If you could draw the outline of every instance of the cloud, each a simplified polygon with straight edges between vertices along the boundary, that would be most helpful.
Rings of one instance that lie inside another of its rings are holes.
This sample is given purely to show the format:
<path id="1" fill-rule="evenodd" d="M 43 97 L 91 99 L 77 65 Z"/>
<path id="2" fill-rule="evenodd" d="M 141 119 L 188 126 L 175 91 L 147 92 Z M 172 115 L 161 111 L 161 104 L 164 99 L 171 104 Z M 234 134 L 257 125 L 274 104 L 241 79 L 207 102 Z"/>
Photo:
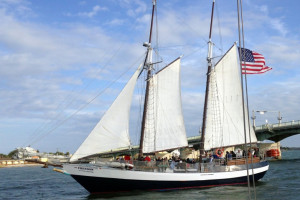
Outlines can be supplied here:
<path id="1" fill-rule="evenodd" d="M 253 6 L 253 4 L 249 7 L 253 9 L 251 9 L 246 11 L 244 15 L 244 24 L 246 29 L 247 27 L 247 30 L 251 30 L 255 32 L 257 34 L 257 38 L 263 33 L 268 35 L 269 36 L 274 36 L 279 34 L 280 36 L 285 37 L 289 32 L 286 23 L 283 21 L 285 18 L 281 11 L 280 14 L 283 16 L 277 15 L 276 16 L 276 17 L 270 15 L 268 6 L 267 5 Z"/>
<path id="2" fill-rule="evenodd" d="M 138 21 L 140 23 L 145 23 L 149 24 L 149 23 L 151 19 L 151 15 L 150 14 L 146 14 L 136 19 L 136 21 Z"/>
<path id="3" fill-rule="evenodd" d="M 104 24 L 108 25 L 113 26 L 123 25 L 125 22 L 125 20 L 121 19 L 114 19 L 110 21 Z"/>
<path id="4" fill-rule="evenodd" d="M 269 21 L 272 28 L 278 31 L 282 36 L 286 36 L 286 35 L 288 32 L 286 27 L 285 26 L 285 25 L 280 19 L 276 18 L 274 19 L 270 19 L 270 21 Z"/>
<path id="5" fill-rule="evenodd" d="M 298 120 L 299 116 L 299 111 L 300 111 L 299 107 L 300 91 L 300 87 L 299 80 L 300 76 L 289 79 L 283 80 L 277 83 L 273 83 L 268 85 L 261 88 L 257 88 L 257 90 L 251 96 L 251 105 L 254 110 L 261 110 L 261 109 L 269 111 L 276 111 L 278 112 L 272 113 L 267 116 L 262 116 L 258 117 L 258 124 L 264 123 L 265 118 L 263 117 L 267 117 L 268 121 L 271 123 L 278 123 L 277 118 L 279 110 L 283 117 L 283 121 L 287 121 Z"/>
<path id="6" fill-rule="evenodd" d="M 104 11 L 108 10 L 108 8 L 99 6 L 100 5 L 97 5 L 93 7 L 92 10 L 93 11 L 87 12 L 82 12 L 78 13 L 78 16 L 87 17 L 91 18 L 95 16 L 96 16 L 99 11 Z"/>
<path id="7" fill-rule="evenodd" d="M 25 0 L 1 0 L 0 3 L 0 8 L 4 9 L 6 12 L 13 13 L 15 15 L 22 15 L 24 17 L 28 15 L 32 15 L 33 13 L 31 9 L 30 8 L 31 3 L 29 1 Z"/>
<path id="8" fill-rule="evenodd" d="M 7 106 L 0 108 L 0 112 L 6 114 L 1 116 L 2 120 L 14 120 L 17 115 L 19 119 L 35 120 L 36 119 L 51 119 L 63 110 L 63 114 L 55 120 L 63 120 L 71 113 L 86 103 L 108 84 L 98 85 L 95 90 L 89 90 L 95 87 L 95 80 L 92 85 L 90 81 L 103 77 L 107 80 L 111 81 L 124 71 L 124 65 L 120 66 L 121 60 L 126 63 L 125 67 L 129 67 L 133 60 L 131 54 L 139 55 L 141 48 L 136 48 L 134 43 L 130 49 L 120 47 L 130 46 L 133 44 L 122 44 L 122 42 L 115 40 L 112 35 L 106 34 L 101 28 L 95 27 L 89 27 L 79 24 L 70 24 L 63 27 L 65 28 L 56 28 L 39 24 L 20 21 L 3 11 L 0 14 L 2 19 L 1 24 L 3 28 L 0 32 L 1 37 L 0 42 L 2 46 L 0 50 L 0 59 L 1 65 L 0 69 L 1 85 L 1 102 Z M 74 90 L 81 91 L 81 95 L 75 94 Z M 109 74 L 105 67 L 110 69 Z M 63 105 L 58 106 L 63 102 Z"/>
<path id="9" fill-rule="evenodd" d="M 144 2 L 145 1 L 138 0 L 135 0 L 131 1 L 123 1 L 124 4 L 125 2 L 125 7 L 128 9 L 127 14 L 127 15 L 131 17 L 135 17 L 141 14 L 144 14 L 146 11 L 148 6 L 149 5 Z"/>
<path id="10" fill-rule="evenodd" d="M 277 63 L 283 63 L 283 65 L 278 65 L 277 67 L 282 70 L 283 69 L 285 70 L 289 68 L 294 68 L 298 65 L 300 58 L 300 41 L 297 39 L 290 38 L 279 36 L 275 36 L 273 37 L 269 37 L 269 39 L 262 44 L 257 46 L 259 47 L 258 48 L 263 50 L 268 57 L 268 62 L 272 65 L 277 65 Z M 292 48 L 290 44 L 294 44 L 292 46 Z"/>

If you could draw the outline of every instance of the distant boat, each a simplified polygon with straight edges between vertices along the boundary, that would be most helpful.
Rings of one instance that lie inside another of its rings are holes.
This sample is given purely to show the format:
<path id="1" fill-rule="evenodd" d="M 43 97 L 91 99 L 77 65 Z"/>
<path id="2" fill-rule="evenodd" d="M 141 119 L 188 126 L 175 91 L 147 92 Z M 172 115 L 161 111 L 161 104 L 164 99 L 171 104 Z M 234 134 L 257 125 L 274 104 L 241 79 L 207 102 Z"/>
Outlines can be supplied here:
<path id="1" fill-rule="evenodd" d="M 140 65 L 126 85 L 99 122 L 71 158 L 70 163 L 63 165 L 63 172 L 70 175 L 87 190 L 91 193 L 97 193 L 118 192 L 136 190 L 157 190 L 194 188 L 227 185 L 246 184 L 249 176 L 251 181 L 254 174 L 254 181 L 261 179 L 267 171 L 269 167 L 268 163 L 257 158 L 253 159 L 254 163 L 248 166 L 245 159 L 238 159 L 234 161 L 208 163 L 198 162 L 194 163 L 161 161 L 161 162 L 131 160 L 127 161 L 123 160 L 112 162 L 101 162 L 95 161 L 88 163 L 83 163 L 85 158 L 96 157 L 103 152 L 108 152 L 113 149 L 130 147 L 129 130 L 130 107 L 134 89 L 139 75 L 145 70 L 147 74 L 145 98 L 139 150 L 139 160 L 146 154 L 183 148 L 188 146 L 181 106 L 180 77 L 180 66 L 181 56 L 154 74 L 153 69 L 151 40 L 154 10 L 156 10 L 156 1 L 153 1 L 153 7 L 149 41 L 143 45 L 147 48 L 147 54 L 144 63 Z M 205 150 L 215 151 L 220 156 L 224 147 L 241 145 L 245 144 L 244 129 L 244 122 L 243 112 L 241 75 L 237 46 L 233 45 L 213 68 L 211 60 L 212 56 L 211 51 L 212 45 L 211 38 L 209 42 L 208 75 L 203 127 L 202 132 L 201 154 Z M 256 142 L 256 136 L 251 126 L 250 132 L 251 142 Z M 250 143 L 249 135 L 245 142 Z"/>

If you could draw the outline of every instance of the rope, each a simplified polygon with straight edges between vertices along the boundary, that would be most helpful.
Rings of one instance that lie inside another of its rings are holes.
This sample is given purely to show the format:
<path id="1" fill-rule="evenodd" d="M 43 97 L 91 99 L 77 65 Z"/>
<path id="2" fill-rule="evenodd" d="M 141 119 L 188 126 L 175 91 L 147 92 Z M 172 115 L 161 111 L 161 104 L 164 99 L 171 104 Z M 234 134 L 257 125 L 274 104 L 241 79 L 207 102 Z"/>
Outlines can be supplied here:
<path id="1" fill-rule="evenodd" d="M 60 121 L 62 117 L 63 118 L 64 111 L 72 105 L 78 97 L 78 95 L 74 95 L 71 99 L 71 94 L 68 94 L 63 100 L 57 107 L 56 110 L 60 110 L 53 118 L 53 119 L 48 122 L 45 122 L 43 125 L 39 126 L 30 136 L 29 142 L 30 141 L 34 140 L 34 137 L 39 137 L 35 135 L 40 132 L 41 133 L 42 133 L 48 129 L 59 124 L 59 119 Z M 95 74 L 98 74 L 102 72 L 108 65 L 113 58 L 117 55 L 120 50 L 122 46 L 120 46 L 117 50 L 102 67 L 97 70 Z M 83 92 L 96 80 L 94 79 L 90 81 L 79 91 L 79 94 L 85 93 Z M 75 86 L 72 90 L 72 94 L 75 90 Z M 62 106 L 65 101 L 67 105 L 63 106 Z M 105 54 L 101 57 L 103 58 L 106 54 Z"/>
<path id="2" fill-rule="evenodd" d="M 240 16 L 240 11 L 242 12 L 242 3 L 241 0 L 237 0 L 238 21 L 238 25 L 239 41 L 240 47 L 242 43 L 243 47 L 244 47 L 244 37 L 243 24 L 243 20 L 242 13 Z M 249 171 L 248 156 L 247 154 L 246 159 L 247 175 L 248 191 L 249 199 L 251 200 L 251 191 Z M 247 135 L 246 130 L 245 111 L 245 107 L 243 106 L 243 116 L 244 128 L 245 146 L 245 152 L 249 152 L 247 150 Z M 244 89 L 243 76 L 241 72 L 241 76 L 242 96 L 243 96 L 242 101 L 242 105 L 246 105 L 245 104 L 244 99 L 245 98 L 244 96 L 243 87 Z M 253 165 L 252 163 L 252 173 L 253 179 L 254 181 Z M 240 67 L 242 71 L 242 62 L 240 59 Z M 251 136 L 249 139 L 250 145 L 250 150 L 251 148 Z M 239 49 L 239 54 L 241 59 L 241 49 Z M 248 98 L 247 94 L 247 86 L 246 89 L 246 98 Z M 247 100 L 247 112 L 248 110 L 248 99 Z M 253 164 L 252 155 L 251 157 L 251 161 Z M 241 24 L 242 26 L 242 33 L 241 32 Z M 245 83 L 247 81 L 246 77 L 245 79 Z M 256 192 L 255 194 L 255 200 L 256 198 Z M 242 39 L 241 40 L 241 35 L 242 35 Z M 249 124 L 249 120 L 248 121 L 248 126 Z M 249 115 L 248 118 L 249 119 Z"/>
<path id="3" fill-rule="evenodd" d="M 87 103 L 83 105 L 78 109 L 66 118 L 56 125 L 56 126 L 45 133 L 38 138 L 34 140 L 31 144 L 32 145 L 39 141 L 45 137 L 47 136 L 58 128 L 62 125 L 67 121 L 77 114 L 78 112 L 82 110 L 95 100 L 95 99 L 101 95 L 109 88 L 114 84 L 136 64 L 141 58 L 142 57 L 144 57 L 144 53 L 139 59 L 135 61 L 135 63 L 128 68 L 120 75 L 113 81 L 110 83 L 94 97 L 87 102 Z"/>
<path id="4" fill-rule="evenodd" d="M 220 42 L 221 48 L 217 48 L 221 51 L 222 56 L 223 54 L 223 47 L 222 36 L 220 24 L 219 13 L 218 4 L 216 4 L 217 15 L 217 19 L 219 32 Z"/>
<path id="5" fill-rule="evenodd" d="M 248 122 L 248 128 L 249 134 L 250 150 L 251 151 L 252 147 L 251 137 L 250 126 L 249 109 L 248 93 L 247 80 L 247 73 L 244 74 L 245 82 L 246 98 L 247 107 L 247 111 L 248 115 L 247 114 Z M 251 161 L 252 173 L 253 174 L 252 179 L 253 184 L 254 196 L 255 200 L 256 200 L 256 193 L 255 180 L 254 176 L 253 161 L 253 157 L 251 152 Z M 243 13 L 242 0 L 240 0 L 241 14 L 242 34 L 243 48 L 245 47 L 244 42 L 244 36 L 243 19 Z M 245 51 L 243 56 L 245 57 Z M 246 72 L 246 69 L 245 70 Z"/>

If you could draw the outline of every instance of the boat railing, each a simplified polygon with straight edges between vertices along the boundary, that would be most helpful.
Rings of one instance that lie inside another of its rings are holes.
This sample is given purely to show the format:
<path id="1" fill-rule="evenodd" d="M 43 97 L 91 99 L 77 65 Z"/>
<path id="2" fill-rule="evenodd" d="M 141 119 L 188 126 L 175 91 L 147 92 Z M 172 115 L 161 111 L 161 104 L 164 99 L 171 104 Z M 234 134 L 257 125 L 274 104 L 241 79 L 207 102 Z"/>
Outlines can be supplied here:
<path id="1" fill-rule="evenodd" d="M 245 158 L 239 158 L 226 161 L 228 160 L 224 159 L 215 159 L 211 162 L 202 163 L 196 162 L 174 161 L 167 160 L 159 161 L 153 160 L 149 161 L 129 160 L 120 160 L 101 162 L 98 161 L 93 164 L 100 164 L 104 166 L 116 168 L 120 168 L 126 170 L 143 171 L 147 172 L 170 173 L 190 173 L 201 172 L 203 173 L 216 172 L 237 171 L 245 168 L 246 160 Z M 260 161 L 259 158 L 253 158 L 253 163 L 257 163 Z M 251 163 L 251 159 L 249 158 L 247 163 Z"/>
<path id="2" fill-rule="evenodd" d="M 174 162 L 176 161 L 170 161 L 166 160 L 162 161 L 150 160 L 152 161 L 133 161 L 134 166 L 134 170 L 139 171 L 146 171 L 174 173 L 193 172 L 199 172 L 200 170 L 199 163 L 190 163 L 182 161 Z"/>

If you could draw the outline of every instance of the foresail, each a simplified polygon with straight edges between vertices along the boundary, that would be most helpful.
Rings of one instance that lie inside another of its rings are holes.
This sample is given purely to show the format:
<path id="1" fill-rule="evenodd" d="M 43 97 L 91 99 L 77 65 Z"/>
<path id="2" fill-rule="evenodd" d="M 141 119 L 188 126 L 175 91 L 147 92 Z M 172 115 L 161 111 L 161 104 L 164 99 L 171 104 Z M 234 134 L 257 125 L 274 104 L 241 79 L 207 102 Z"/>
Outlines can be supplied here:
<path id="1" fill-rule="evenodd" d="M 141 66 L 138 69 L 134 74 L 110 107 L 99 122 L 92 131 L 86 139 L 71 158 L 71 162 L 87 156 L 114 149 L 122 147 L 130 147 L 129 128 L 129 115 L 132 97 Z"/>
<path id="2" fill-rule="evenodd" d="M 147 112 L 143 148 L 143 152 L 146 153 L 159 151 L 168 149 L 172 149 L 187 146 L 187 141 L 181 106 L 181 102 L 180 69 L 180 57 L 173 62 L 167 66 L 153 76 L 149 83 L 151 88 L 149 93 L 148 108 Z"/>
<path id="3" fill-rule="evenodd" d="M 240 69 L 236 44 L 233 46 L 216 65 L 212 70 L 211 75 L 207 108 L 207 122 L 205 132 L 205 138 L 204 149 L 207 150 L 214 148 L 244 144 L 245 143 L 243 115 L 242 92 Z M 251 142 L 257 142 L 255 132 L 250 124 Z M 245 110 L 246 126 L 248 123 L 248 113 L 246 108 Z M 247 125 L 246 132 L 247 130 L 247 143 L 249 143 L 249 129 Z"/>

